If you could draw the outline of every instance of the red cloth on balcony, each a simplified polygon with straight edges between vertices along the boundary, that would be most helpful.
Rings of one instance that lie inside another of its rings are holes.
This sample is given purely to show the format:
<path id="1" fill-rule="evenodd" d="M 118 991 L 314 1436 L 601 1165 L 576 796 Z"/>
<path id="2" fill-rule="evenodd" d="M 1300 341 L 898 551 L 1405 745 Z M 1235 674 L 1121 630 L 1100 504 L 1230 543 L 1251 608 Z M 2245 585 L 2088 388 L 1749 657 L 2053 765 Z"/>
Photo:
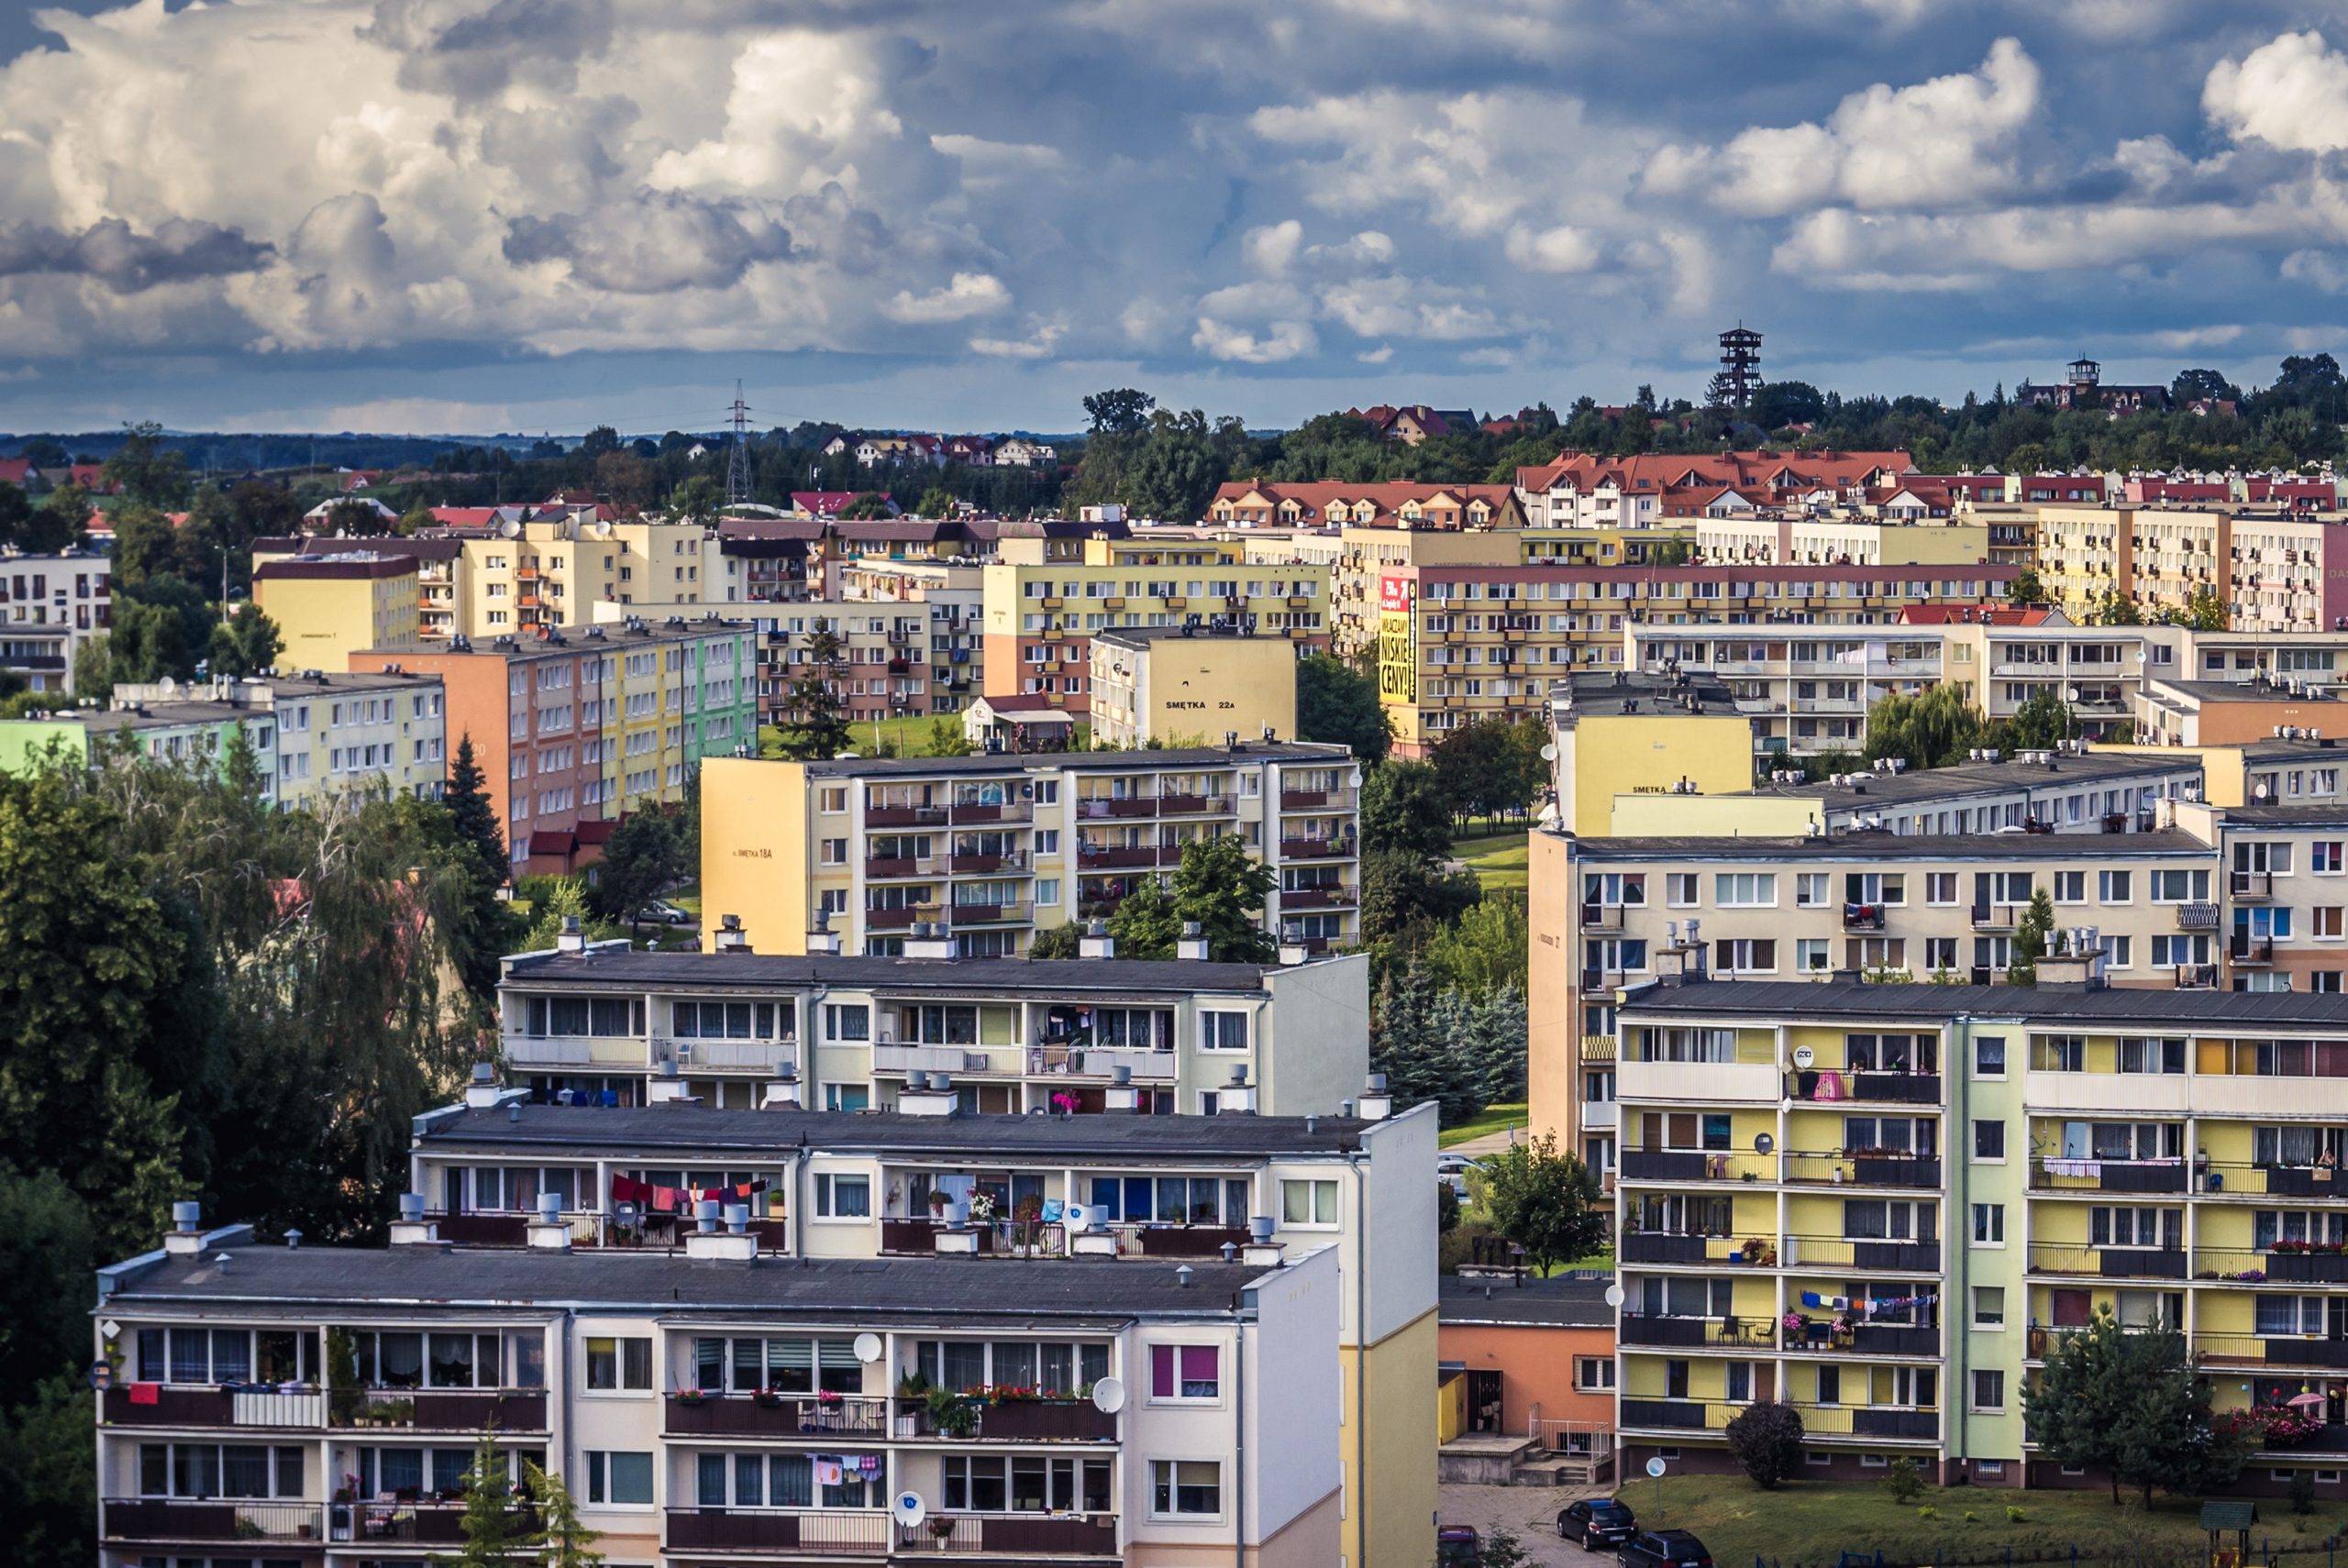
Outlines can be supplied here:
<path id="1" fill-rule="evenodd" d="M 129 1387 L 129 1403 L 134 1406 L 158 1406 L 160 1402 L 161 1385 L 150 1382 L 132 1383 Z"/>

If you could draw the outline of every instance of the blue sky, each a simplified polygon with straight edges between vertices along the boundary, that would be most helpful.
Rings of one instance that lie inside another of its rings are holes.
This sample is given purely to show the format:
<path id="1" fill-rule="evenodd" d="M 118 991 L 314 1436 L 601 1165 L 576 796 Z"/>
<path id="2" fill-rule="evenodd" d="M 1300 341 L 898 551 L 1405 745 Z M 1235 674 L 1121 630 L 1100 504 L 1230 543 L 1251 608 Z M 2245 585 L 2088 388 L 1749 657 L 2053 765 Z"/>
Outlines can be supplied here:
<path id="1" fill-rule="evenodd" d="M 151 416 L 178 426 L 451 431 L 710 425 L 741 378 L 760 417 L 962 428 L 1071 428 L 1084 392 L 1122 382 L 1265 425 L 1380 399 L 1490 408 L 1658 390 L 1700 396 L 1716 331 L 1741 319 L 1767 333 L 1766 371 L 1852 390 L 1956 394 L 2051 371 L 2083 349 L 2120 380 L 2202 364 L 2264 380 L 2282 354 L 2348 344 L 2348 18 L 2334 6 L 2175 0 L 1723 0 L 1603 6 L 1571 0 L 250 0 L 77 4 L 0 13 L 0 428 L 81 428 Z"/>

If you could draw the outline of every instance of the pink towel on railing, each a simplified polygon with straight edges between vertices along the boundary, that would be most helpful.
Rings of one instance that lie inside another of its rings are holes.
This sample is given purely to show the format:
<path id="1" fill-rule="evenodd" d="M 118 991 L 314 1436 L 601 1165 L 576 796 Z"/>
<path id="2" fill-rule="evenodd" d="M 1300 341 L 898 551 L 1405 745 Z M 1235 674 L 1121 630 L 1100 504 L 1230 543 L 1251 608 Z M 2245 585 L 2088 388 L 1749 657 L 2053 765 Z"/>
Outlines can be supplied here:
<path id="1" fill-rule="evenodd" d="M 1819 1100 L 1840 1101 L 1846 1098 L 1844 1083 L 1838 1071 L 1828 1070 L 1821 1073 L 1814 1099 Z"/>

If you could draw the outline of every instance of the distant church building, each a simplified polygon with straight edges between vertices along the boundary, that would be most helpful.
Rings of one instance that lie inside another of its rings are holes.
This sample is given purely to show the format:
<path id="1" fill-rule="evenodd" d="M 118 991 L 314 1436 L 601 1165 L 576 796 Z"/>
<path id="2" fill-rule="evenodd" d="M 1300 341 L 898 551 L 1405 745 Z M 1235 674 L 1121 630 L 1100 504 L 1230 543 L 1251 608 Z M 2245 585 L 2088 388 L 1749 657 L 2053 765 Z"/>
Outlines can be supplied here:
<path id="1" fill-rule="evenodd" d="M 2117 414 L 2167 410 L 2171 402 L 2169 388 L 2160 385 L 2102 384 L 2099 362 L 2084 357 L 2068 363 L 2066 381 L 2051 385 L 2024 381 L 2016 389 L 2015 399 L 2020 403 L 2066 410 L 2099 410 Z"/>

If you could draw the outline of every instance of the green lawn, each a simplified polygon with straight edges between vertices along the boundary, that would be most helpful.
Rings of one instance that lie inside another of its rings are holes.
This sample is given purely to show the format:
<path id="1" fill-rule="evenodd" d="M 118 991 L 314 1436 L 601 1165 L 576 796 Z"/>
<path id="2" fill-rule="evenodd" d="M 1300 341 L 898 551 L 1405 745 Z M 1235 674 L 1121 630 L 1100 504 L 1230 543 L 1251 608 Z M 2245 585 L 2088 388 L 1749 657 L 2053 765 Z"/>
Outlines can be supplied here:
<path id="1" fill-rule="evenodd" d="M 1452 853 L 1476 873 L 1484 890 L 1527 889 L 1528 883 L 1529 840 L 1526 833 L 1520 830 L 1481 837 L 1456 840 Z"/>
<path id="2" fill-rule="evenodd" d="M 1888 1561 L 1960 1563 L 1999 1562 L 2010 1547 L 2019 1561 L 2027 1550 L 2064 1556 L 2076 1544 L 2080 1562 L 2111 1561 L 2198 1562 L 2207 1540 L 2198 1528 L 2198 1501 L 2158 1496 L 2148 1514 L 2132 1505 L 2115 1508 L 2106 1491 L 2022 1491 L 1977 1487 L 1926 1488 L 1914 1504 L 1895 1504 L 1877 1485 L 1795 1483 L 1764 1493 L 1741 1476 L 1667 1476 L 1660 1484 L 1634 1474 L 1620 1493 L 1645 1528 L 1688 1529 L 1700 1538 L 1721 1568 L 1739 1568 L 1757 1556 L 1782 1561 L 1782 1568 L 1832 1567 L 1839 1551 L 1883 1552 Z M 2267 1540 L 2276 1547 L 2307 1548 L 2343 1526 L 2337 1507 L 2296 1518 L 2283 1499 L 2262 1499 L 2253 1551 Z M 2009 1521 L 2008 1506 L 2021 1509 L 2023 1520 Z"/>
<path id="3" fill-rule="evenodd" d="M 858 722 L 852 725 L 851 748 L 866 756 L 876 756 L 876 730 L 879 742 L 895 742 L 897 756 L 927 756 L 933 715 L 914 715 L 903 718 L 871 722 Z M 776 725 L 761 726 L 760 736 L 762 755 L 780 757 L 781 733 Z M 946 714 L 959 734 L 960 714 Z"/>
<path id="4" fill-rule="evenodd" d="M 1449 1147 L 1479 1136 L 1502 1131 L 1512 1124 L 1522 1130 L 1527 1121 L 1527 1104 L 1520 1103 L 1491 1105 L 1474 1120 L 1453 1128 L 1444 1129 L 1439 1134 L 1439 1147 Z"/>

